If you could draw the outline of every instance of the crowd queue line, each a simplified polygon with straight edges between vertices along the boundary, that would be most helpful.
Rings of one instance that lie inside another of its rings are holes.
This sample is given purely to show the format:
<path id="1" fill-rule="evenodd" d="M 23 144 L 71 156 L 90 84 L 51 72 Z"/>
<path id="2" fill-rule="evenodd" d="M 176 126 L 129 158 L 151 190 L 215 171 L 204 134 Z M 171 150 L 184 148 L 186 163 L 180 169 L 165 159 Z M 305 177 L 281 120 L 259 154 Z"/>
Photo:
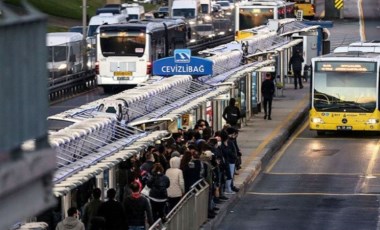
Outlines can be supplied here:
<path id="1" fill-rule="evenodd" d="M 235 194 L 238 190 L 234 185 L 234 176 L 241 167 L 241 153 L 237 142 L 239 121 L 242 116 L 234 98 L 230 98 L 230 104 L 224 109 L 222 117 L 227 122 L 222 129 L 216 131 L 212 129 L 207 121 L 203 119 L 198 119 L 192 129 L 184 130 L 180 129 L 165 140 L 157 141 L 154 145 L 148 146 L 145 152 L 138 154 L 119 164 L 116 175 L 118 183 L 116 188 L 108 188 L 106 194 L 102 194 L 102 190 L 96 187 L 95 178 L 82 185 L 72 193 L 72 205 L 67 211 L 67 216 L 62 221 L 61 206 L 53 210 L 49 210 L 37 217 L 37 221 L 42 221 L 48 223 L 50 229 L 62 230 L 67 229 L 106 229 L 110 230 L 127 229 L 145 229 L 159 219 L 165 221 L 165 217 L 170 211 L 190 189 L 192 185 L 201 179 L 206 180 L 210 187 L 208 207 L 208 218 L 213 218 L 219 209 L 216 205 L 227 200 L 229 195 Z M 105 195 L 106 199 L 101 198 Z"/>

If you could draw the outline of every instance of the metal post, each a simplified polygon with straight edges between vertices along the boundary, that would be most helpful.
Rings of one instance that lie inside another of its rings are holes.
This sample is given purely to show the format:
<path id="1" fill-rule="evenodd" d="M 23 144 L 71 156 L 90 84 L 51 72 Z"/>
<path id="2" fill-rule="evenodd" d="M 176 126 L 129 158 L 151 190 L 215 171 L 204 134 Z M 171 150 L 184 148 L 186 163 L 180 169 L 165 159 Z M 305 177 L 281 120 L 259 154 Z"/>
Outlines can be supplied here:
<path id="1" fill-rule="evenodd" d="M 113 167 L 109 169 L 109 178 L 108 185 L 109 183 L 109 188 L 113 188 L 116 189 L 116 172 L 115 167 Z"/>
<path id="2" fill-rule="evenodd" d="M 67 218 L 67 211 L 71 206 L 71 190 L 70 192 L 61 198 L 62 206 L 62 214 L 63 220 L 66 216 Z"/>
<path id="3" fill-rule="evenodd" d="M 104 172 L 100 173 L 100 174 L 96 176 L 96 187 L 98 187 L 101 191 L 101 200 L 104 200 L 104 196 L 105 198 L 104 194 L 105 190 L 104 185 Z"/>
<path id="4" fill-rule="evenodd" d="M 87 61 L 87 44 L 86 40 L 87 36 L 87 0 L 82 0 L 82 15 L 83 37 L 83 46 L 84 48 L 82 52 L 83 52 L 83 64 L 84 62 L 83 70 L 86 71 L 88 70 Z"/>
<path id="5" fill-rule="evenodd" d="M 284 83 L 284 73 L 285 67 L 286 67 L 284 62 L 285 60 L 284 61 L 285 56 L 284 54 L 284 50 L 281 50 L 280 53 L 279 57 L 280 55 L 280 82 L 283 83 Z"/>

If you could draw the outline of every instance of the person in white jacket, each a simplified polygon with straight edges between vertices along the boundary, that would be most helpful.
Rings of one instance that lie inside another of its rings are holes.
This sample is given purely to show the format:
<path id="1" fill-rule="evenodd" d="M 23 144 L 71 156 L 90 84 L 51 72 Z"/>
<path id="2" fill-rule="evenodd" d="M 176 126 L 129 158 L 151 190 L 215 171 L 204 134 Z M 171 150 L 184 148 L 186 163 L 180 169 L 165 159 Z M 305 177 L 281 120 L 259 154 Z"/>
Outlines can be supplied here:
<path id="1" fill-rule="evenodd" d="M 185 190 L 184 185 L 183 173 L 180 167 L 181 158 L 175 156 L 170 159 L 170 168 L 166 170 L 166 175 L 169 179 L 170 181 L 170 185 L 168 189 L 167 188 L 169 206 L 170 210 L 172 210 L 176 204 L 180 201 L 183 195 Z"/>

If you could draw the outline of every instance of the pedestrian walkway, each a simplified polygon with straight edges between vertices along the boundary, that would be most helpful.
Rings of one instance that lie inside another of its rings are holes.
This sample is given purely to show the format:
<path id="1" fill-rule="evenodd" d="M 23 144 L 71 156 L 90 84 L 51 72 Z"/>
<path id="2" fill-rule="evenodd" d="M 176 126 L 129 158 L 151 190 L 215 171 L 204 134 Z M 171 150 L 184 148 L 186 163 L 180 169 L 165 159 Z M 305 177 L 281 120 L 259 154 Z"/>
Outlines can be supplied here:
<path id="1" fill-rule="evenodd" d="M 228 201 L 218 205 L 220 210 L 215 218 L 211 219 L 203 225 L 202 229 L 214 229 L 241 195 L 243 196 L 250 183 L 260 171 L 260 170 L 266 166 L 274 154 L 285 142 L 298 125 L 302 122 L 308 113 L 309 107 L 309 82 L 303 82 L 304 88 L 295 90 L 293 84 L 286 84 L 282 95 L 273 98 L 272 113 L 272 120 L 265 120 L 263 112 L 254 115 L 251 119 L 247 121 L 247 125 L 240 129 L 238 140 L 239 147 L 243 153 L 242 160 L 242 169 L 238 170 L 239 175 L 235 175 L 234 183 L 240 190 L 237 194 L 230 196 Z"/>

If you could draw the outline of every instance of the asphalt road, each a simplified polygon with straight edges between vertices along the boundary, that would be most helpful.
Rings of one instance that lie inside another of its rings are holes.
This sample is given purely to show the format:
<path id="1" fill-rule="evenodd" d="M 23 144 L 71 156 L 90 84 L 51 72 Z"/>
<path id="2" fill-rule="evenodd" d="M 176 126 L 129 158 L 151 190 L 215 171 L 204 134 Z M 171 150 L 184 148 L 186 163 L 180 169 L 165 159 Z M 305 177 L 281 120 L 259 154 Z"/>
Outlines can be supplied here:
<path id="1" fill-rule="evenodd" d="M 287 229 L 292 230 L 370 230 L 379 228 L 380 198 L 380 163 L 379 159 L 380 147 L 379 135 L 359 133 L 347 134 L 328 134 L 323 137 L 318 137 L 315 132 L 308 131 L 306 120 L 304 125 L 297 131 L 274 157 L 269 164 L 255 180 L 246 193 L 228 212 L 224 219 L 215 229 L 242 230 L 248 229 L 283 230 Z M 379 30 L 375 26 L 378 21 L 365 21 L 373 27 L 360 27 L 359 20 L 345 20 L 335 22 L 331 32 L 331 39 L 332 49 L 340 45 L 345 45 L 361 39 L 360 30 L 364 31 L 366 35 L 378 37 Z"/>
<path id="2" fill-rule="evenodd" d="M 241 199 L 229 212 L 221 223 L 216 229 L 255 229 L 276 230 L 280 229 L 303 230 L 309 229 L 316 230 L 364 230 L 377 229 L 378 224 L 380 183 L 380 165 L 378 161 L 380 143 L 379 136 L 360 133 L 345 135 L 329 134 L 324 137 L 317 137 L 315 132 L 308 131 L 306 122 L 277 154 L 263 172 L 255 181 Z"/>

